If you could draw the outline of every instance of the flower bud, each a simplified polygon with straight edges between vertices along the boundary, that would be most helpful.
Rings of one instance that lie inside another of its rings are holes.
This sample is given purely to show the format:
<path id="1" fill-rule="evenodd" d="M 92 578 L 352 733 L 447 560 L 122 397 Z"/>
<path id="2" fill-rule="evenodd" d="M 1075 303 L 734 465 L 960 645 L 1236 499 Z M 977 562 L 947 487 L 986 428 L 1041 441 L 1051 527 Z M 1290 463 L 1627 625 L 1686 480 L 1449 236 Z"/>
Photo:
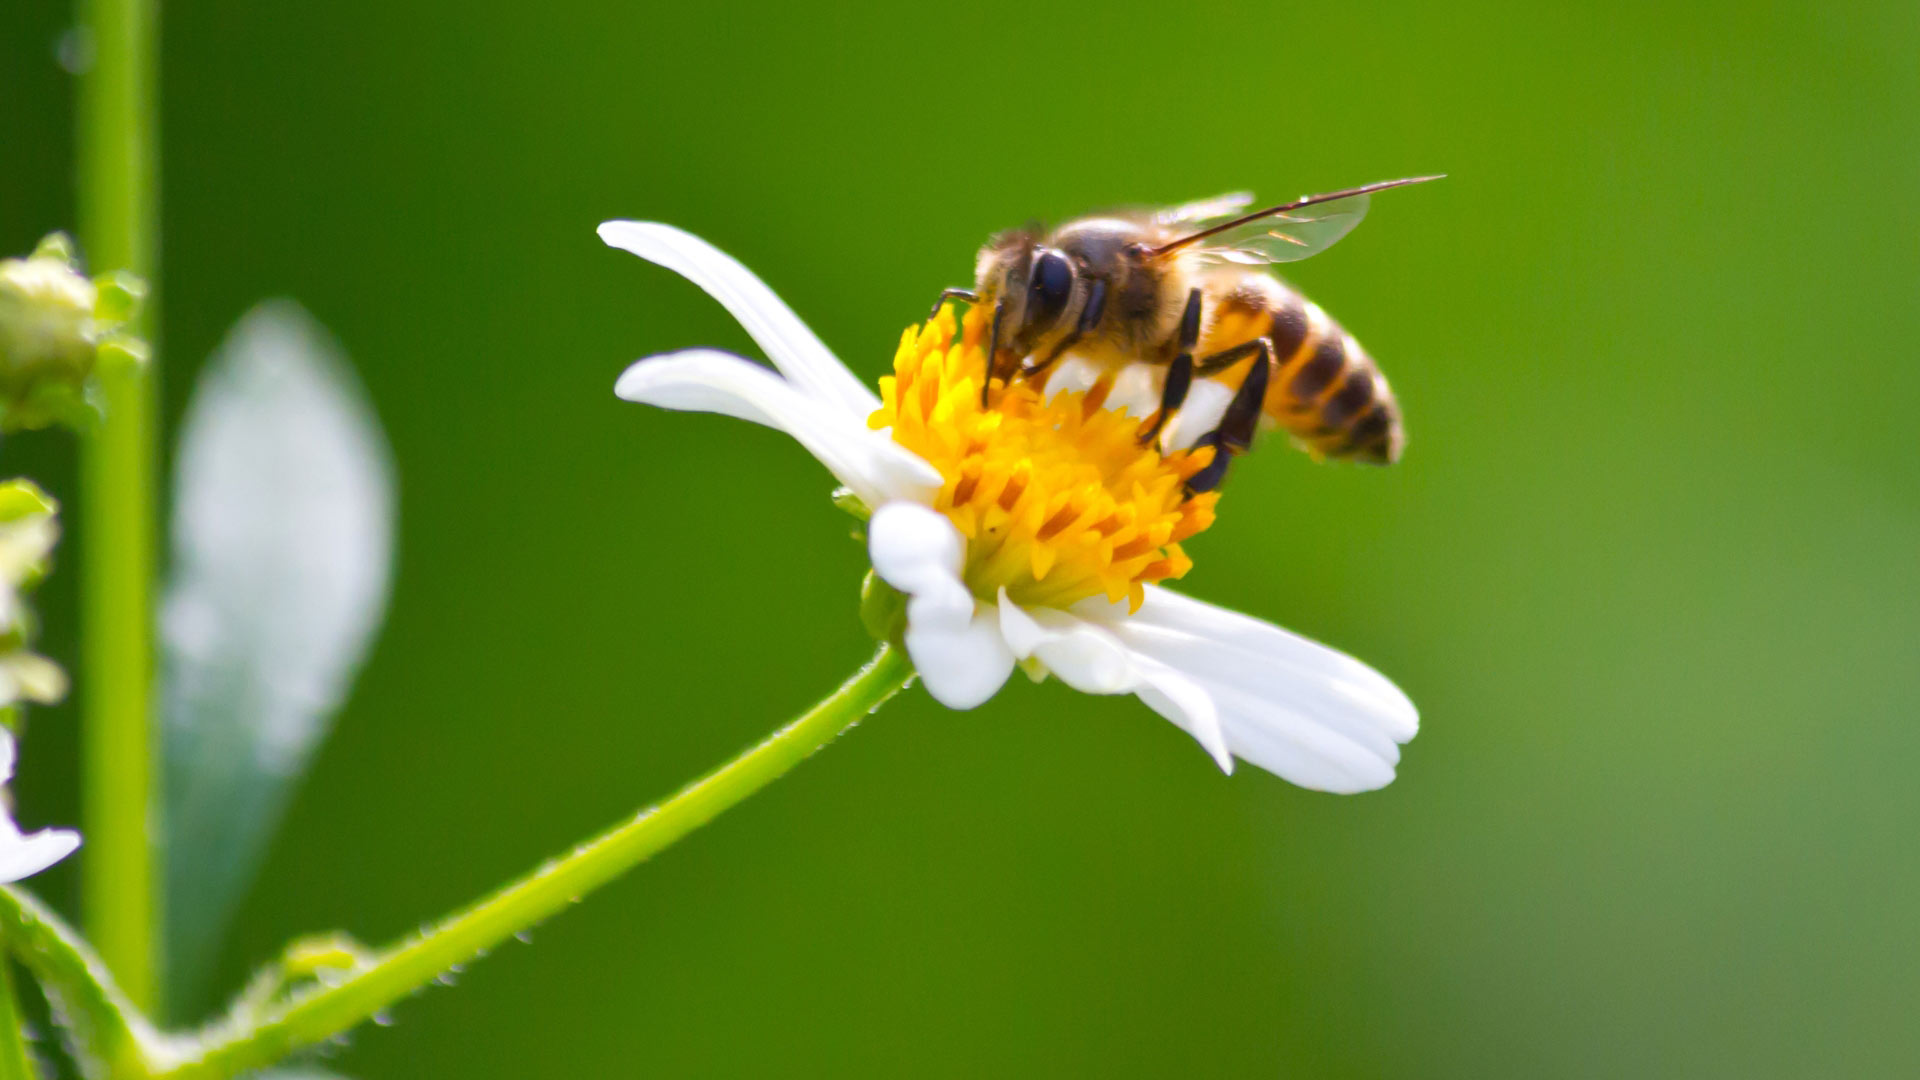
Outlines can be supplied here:
<path id="1" fill-rule="evenodd" d="M 58 537 L 57 503 L 29 480 L 19 479 L 0 484 L 0 722 L 9 722 L 13 707 L 23 700 L 51 704 L 66 693 L 66 677 L 58 666 L 28 648 L 36 626 L 22 595 L 45 575 L 49 556 Z"/>
<path id="2" fill-rule="evenodd" d="M 46 237 L 28 258 L 0 260 L 0 430 L 36 429 L 61 421 L 80 428 L 97 418 L 92 379 L 101 364 L 137 364 L 145 358 L 144 345 L 120 331 L 133 317 L 146 293 L 143 281 L 124 271 L 90 280 L 79 272 L 70 240 L 58 233 Z"/>

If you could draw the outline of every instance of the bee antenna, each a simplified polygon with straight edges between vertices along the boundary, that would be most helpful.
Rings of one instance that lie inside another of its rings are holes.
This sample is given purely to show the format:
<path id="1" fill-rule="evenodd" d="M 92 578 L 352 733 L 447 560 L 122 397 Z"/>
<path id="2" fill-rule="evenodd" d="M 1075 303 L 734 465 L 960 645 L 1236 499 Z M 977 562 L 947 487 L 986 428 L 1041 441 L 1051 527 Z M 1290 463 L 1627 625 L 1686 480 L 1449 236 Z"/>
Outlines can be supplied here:
<path id="1" fill-rule="evenodd" d="M 1159 258 L 1204 239 L 1267 217 L 1288 212 L 1310 206 L 1369 194 L 1383 190 L 1443 179 L 1446 173 L 1377 182 L 1333 192 L 1305 196 L 1290 202 L 1254 211 L 1240 216 L 1149 250 L 1148 257 Z"/>

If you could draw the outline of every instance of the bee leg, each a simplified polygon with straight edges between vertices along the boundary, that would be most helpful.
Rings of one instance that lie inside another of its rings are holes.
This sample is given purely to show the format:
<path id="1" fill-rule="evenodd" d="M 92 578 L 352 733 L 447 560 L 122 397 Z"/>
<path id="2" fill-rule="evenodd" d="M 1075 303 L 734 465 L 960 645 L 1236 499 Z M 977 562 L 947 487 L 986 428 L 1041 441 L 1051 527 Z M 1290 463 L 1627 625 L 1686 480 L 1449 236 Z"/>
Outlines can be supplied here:
<path id="1" fill-rule="evenodd" d="M 1150 428 L 1141 434 L 1140 441 L 1144 444 L 1157 438 L 1167 419 L 1183 404 L 1189 390 L 1194 372 L 1193 350 L 1197 345 L 1200 333 L 1202 312 L 1202 293 L 1198 287 L 1190 291 L 1182 317 L 1178 339 L 1179 352 L 1169 367 L 1163 387 L 1161 403 L 1156 417 Z"/>
<path id="2" fill-rule="evenodd" d="M 958 299 L 970 304 L 977 303 L 979 299 L 978 294 L 968 289 L 955 287 L 944 289 L 936 300 L 930 311 L 928 318 L 931 319 L 937 316 L 942 306 L 949 300 Z"/>
<path id="3" fill-rule="evenodd" d="M 1039 363 L 1023 367 L 1021 371 L 1022 376 L 1029 378 L 1045 371 L 1069 349 L 1095 328 L 1103 315 L 1107 289 L 1106 280 L 1094 279 L 1091 283 L 1087 300 L 1074 329 L 1055 346 Z"/>
<path id="4" fill-rule="evenodd" d="M 1189 391 L 1194 373 L 1194 362 L 1190 352 L 1183 352 L 1178 355 L 1170 366 L 1165 378 L 1160 406 L 1150 427 L 1139 436 L 1141 444 L 1149 443 L 1158 437 L 1169 417 L 1183 405 Z"/>
<path id="5" fill-rule="evenodd" d="M 1217 429 L 1196 442 L 1195 448 L 1211 445 L 1215 451 L 1214 457 L 1203 469 L 1187 480 L 1185 487 L 1190 495 L 1216 490 L 1223 481 L 1232 457 L 1250 448 L 1264 404 L 1271 365 L 1265 339 L 1258 339 L 1262 360 L 1254 365 L 1230 402 Z"/>
<path id="6" fill-rule="evenodd" d="M 1269 380 L 1270 362 L 1260 362 L 1253 366 L 1231 400 L 1215 433 L 1224 449 L 1240 454 L 1250 448 L 1264 405 Z"/>
<path id="7" fill-rule="evenodd" d="M 981 405 L 984 410 L 988 405 L 988 398 L 995 367 L 1000 338 L 1000 332 L 1006 305 L 1006 299 L 1003 295 L 995 305 L 988 338 L 985 344 L 985 358 L 986 368 L 981 389 Z"/>

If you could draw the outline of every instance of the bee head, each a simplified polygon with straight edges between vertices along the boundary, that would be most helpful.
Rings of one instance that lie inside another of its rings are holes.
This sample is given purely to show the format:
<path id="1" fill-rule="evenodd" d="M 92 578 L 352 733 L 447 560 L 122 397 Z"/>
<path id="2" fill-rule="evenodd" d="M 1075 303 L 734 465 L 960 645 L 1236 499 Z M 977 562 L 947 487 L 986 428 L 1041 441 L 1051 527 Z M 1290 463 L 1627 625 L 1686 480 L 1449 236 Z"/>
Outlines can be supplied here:
<path id="1" fill-rule="evenodd" d="M 1072 305 L 1080 276 L 1074 261 L 1061 251 L 1040 243 L 1035 228 L 999 234 L 981 253 L 977 268 L 977 283 L 982 302 L 993 306 L 1005 301 L 1001 346 L 1011 346 L 1021 357 L 1031 352 L 1043 338 L 1062 326 Z"/>

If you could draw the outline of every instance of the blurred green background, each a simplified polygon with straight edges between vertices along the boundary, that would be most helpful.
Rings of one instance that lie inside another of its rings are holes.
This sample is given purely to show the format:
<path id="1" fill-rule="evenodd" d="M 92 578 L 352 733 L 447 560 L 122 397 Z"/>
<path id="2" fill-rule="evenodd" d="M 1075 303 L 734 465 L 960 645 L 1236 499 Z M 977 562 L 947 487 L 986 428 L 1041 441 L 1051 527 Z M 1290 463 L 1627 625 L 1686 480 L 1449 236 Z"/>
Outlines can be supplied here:
<path id="1" fill-rule="evenodd" d="M 265 5 L 215 0 L 165 10 L 163 315 L 166 415 L 178 419 L 196 369 L 239 313 L 269 294 L 300 298 L 351 352 L 393 439 L 402 485 L 398 578 L 387 628 L 246 904 L 219 967 L 228 988 L 290 934 L 341 927 L 377 942 L 462 902 L 719 761 L 831 687 L 868 652 L 853 609 L 862 562 L 817 465 L 783 437 L 726 419 L 648 411 L 613 398 L 612 379 L 636 355 L 701 343 L 751 348 L 720 307 L 674 276 L 599 245 L 592 226 L 610 216 L 668 220 L 715 240 L 768 279 L 857 370 L 874 375 L 940 286 L 962 283 L 987 232 L 1026 220 L 1250 187 L 1273 197 L 1434 170 L 1450 180 L 1381 197 L 1360 232 L 1291 275 L 1379 356 L 1409 412 L 1410 452 L 1390 471 L 1317 466 L 1274 440 L 1236 475 L 1186 588 L 1347 648 L 1398 680 L 1424 711 L 1396 784 L 1360 798 L 1307 793 L 1252 769 L 1225 780 L 1192 741 L 1136 703 L 1017 683 L 980 711 L 948 713 L 917 692 L 702 834 L 356 1037 L 325 1064 L 353 1077 L 699 1075 L 1882 1076 L 1920 1072 L 1918 888 L 1920 480 L 1909 445 L 1920 384 L 1920 9 L 1911 4 L 1304 5 L 1149 4 L 824 8 L 608 2 Z M 11 7 L 0 43 L 0 251 L 72 222 L 69 79 L 53 61 L 67 13 L 52 3 Z M 19 789 L 27 822 L 76 821 L 72 709 L 38 716 Z M 48 435 L 8 441 L 7 464 L 72 493 L 72 447 Z M 73 657 L 72 575 L 48 588 L 49 650 Z M 70 908 L 71 864 L 38 883 Z"/>

